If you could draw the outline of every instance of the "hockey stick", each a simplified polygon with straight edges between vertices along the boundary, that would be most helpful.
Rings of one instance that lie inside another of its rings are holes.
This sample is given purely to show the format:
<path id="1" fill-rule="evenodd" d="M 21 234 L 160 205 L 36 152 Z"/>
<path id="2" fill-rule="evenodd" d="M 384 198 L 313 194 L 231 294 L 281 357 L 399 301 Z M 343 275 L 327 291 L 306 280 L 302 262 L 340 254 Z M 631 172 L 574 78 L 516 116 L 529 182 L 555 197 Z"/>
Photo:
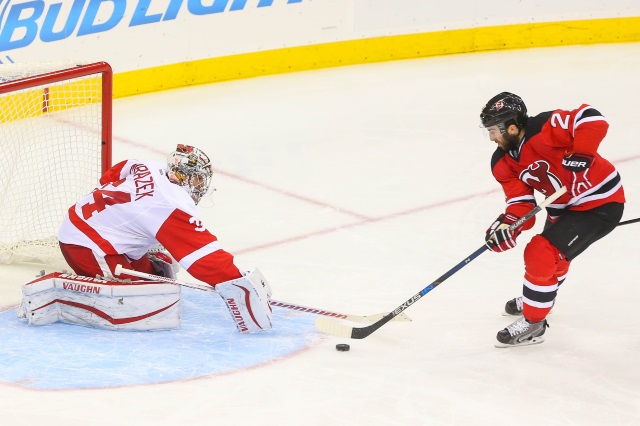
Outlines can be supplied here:
<path id="1" fill-rule="evenodd" d="M 636 218 L 636 219 L 627 220 L 619 223 L 618 224 L 617 226 L 621 226 L 638 222 L 640 221 L 640 218 Z"/>
<path id="2" fill-rule="evenodd" d="M 351 327 L 334 320 L 322 317 L 316 318 L 315 324 L 317 329 L 325 333 L 345 338 L 362 339 L 367 337 L 398 315 L 447 279 L 453 275 L 489 248 L 485 244 L 478 249 L 436 280 L 399 306 L 393 311 L 376 322 L 370 325 L 363 327 Z M 562 187 L 510 226 L 510 230 L 514 230 L 530 219 L 548 205 L 563 195 L 566 191 L 566 187 Z"/>
<path id="3" fill-rule="evenodd" d="M 361 316 L 349 314 L 338 313 L 320 309 L 274 300 L 269 301 L 271 305 L 302 312 L 325 316 L 339 319 L 343 319 L 356 322 L 367 323 L 372 323 L 389 314 L 383 313 L 366 316 Z M 199 290 L 217 293 L 214 287 L 186 282 L 165 277 L 137 271 L 125 268 L 118 264 L 115 269 L 115 275 L 119 276 L 123 273 L 129 275 L 156 281 L 160 281 Z M 395 318 L 396 321 L 412 321 L 409 317 L 404 314 Z"/>

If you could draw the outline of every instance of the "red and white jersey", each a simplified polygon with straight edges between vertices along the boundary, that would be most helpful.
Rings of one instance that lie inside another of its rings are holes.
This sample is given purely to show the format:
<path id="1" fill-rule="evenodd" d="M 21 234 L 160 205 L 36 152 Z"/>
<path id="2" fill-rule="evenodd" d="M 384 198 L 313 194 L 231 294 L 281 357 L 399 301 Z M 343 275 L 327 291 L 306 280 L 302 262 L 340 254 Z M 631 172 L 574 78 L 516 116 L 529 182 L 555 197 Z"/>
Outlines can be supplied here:
<path id="1" fill-rule="evenodd" d="M 525 128 L 524 138 L 517 150 L 505 152 L 498 148 L 492 158 L 492 172 L 497 181 L 501 183 L 505 194 L 506 204 L 506 211 L 521 217 L 535 205 L 534 189 L 548 196 L 564 186 L 570 189 L 569 174 L 562 164 L 563 158 L 570 153 L 592 154 L 595 159 L 587 174 L 593 187 L 574 197 L 568 192 L 547 208 L 550 217 L 554 218 L 566 209 L 580 211 L 589 210 L 610 202 L 625 203 L 625 198 L 620 176 L 612 164 L 597 153 L 598 146 L 605 136 L 609 125 L 599 111 L 588 105 L 583 105 L 579 108 L 571 111 L 559 110 L 542 113 L 534 117 L 530 117 Z M 527 230 L 534 225 L 534 219 L 525 224 Z"/>
<path id="2" fill-rule="evenodd" d="M 99 181 L 102 186 L 80 200 L 68 210 L 58 234 L 59 242 L 87 247 L 100 256 L 122 254 L 133 260 L 141 258 L 151 246 L 161 243 L 184 269 L 196 278 L 212 285 L 241 277 L 241 273 L 234 264 L 232 255 L 222 249 L 216 237 L 207 230 L 199 218 L 195 203 L 185 190 L 169 181 L 166 175 L 166 165 L 158 162 L 130 160 L 118 163 L 105 173 Z"/>

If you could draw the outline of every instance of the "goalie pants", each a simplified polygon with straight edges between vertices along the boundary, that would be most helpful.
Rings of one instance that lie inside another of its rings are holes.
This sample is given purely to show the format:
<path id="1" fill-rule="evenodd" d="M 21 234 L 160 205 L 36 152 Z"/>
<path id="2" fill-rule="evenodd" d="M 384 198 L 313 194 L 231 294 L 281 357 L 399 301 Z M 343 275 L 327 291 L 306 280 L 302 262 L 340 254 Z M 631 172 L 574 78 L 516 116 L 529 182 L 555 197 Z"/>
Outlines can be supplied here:
<path id="1" fill-rule="evenodd" d="M 148 258 L 145 256 L 137 260 L 132 260 L 124 255 L 110 255 L 102 256 L 98 255 L 90 249 L 85 247 L 69 244 L 59 243 L 60 248 L 67 263 L 73 270 L 78 275 L 93 277 L 97 275 L 104 276 L 114 276 L 114 272 L 117 265 L 120 264 L 125 268 L 151 274 L 156 274 L 155 270 Z M 139 279 L 135 277 L 123 274 L 116 278 L 127 279 L 125 278 Z"/>
<path id="2" fill-rule="evenodd" d="M 594 209 L 586 211 L 566 211 L 553 222 L 547 220 L 543 232 L 533 237 L 524 251 L 525 275 L 523 286 L 523 314 L 526 319 L 533 322 L 541 321 L 546 317 L 553 305 L 559 285 L 563 282 L 569 268 L 570 262 L 584 251 L 592 244 L 605 236 L 615 229 L 622 217 L 624 205 L 619 203 L 609 203 Z"/>

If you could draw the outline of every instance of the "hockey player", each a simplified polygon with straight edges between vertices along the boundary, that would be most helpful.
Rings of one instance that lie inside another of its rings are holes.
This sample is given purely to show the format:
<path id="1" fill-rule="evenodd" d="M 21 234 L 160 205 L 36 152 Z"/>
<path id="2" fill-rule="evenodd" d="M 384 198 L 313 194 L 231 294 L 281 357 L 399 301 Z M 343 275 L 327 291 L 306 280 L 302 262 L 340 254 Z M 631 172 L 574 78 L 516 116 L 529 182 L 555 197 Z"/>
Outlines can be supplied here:
<path id="1" fill-rule="evenodd" d="M 482 126 L 489 132 L 489 139 L 498 145 L 490 163 L 493 175 L 501 185 L 505 194 L 506 208 L 487 230 L 485 240 L 489 249 L 495 252 L 502 252 L 513 248 L 520 233 L 534 225 L 535 217 L 512 232 L 508 227 L 535 206 L 534 189 L 548 196 L 565 185 L 568 191 L 547 209 L 547 218 L 543 231 L 531 239 L 524 251 L 525 271 L 522 296 L 508 301 L 504 310 L 509 314 L 523 316 L 496 335 L 500 346 L 540 343 L 548 323 L 545 318 L 553 306 L 558 288 L 567 275 L 571 261 L 596 241 L 608 234 L 616 227 L 622 217 L 625 199 L 620 176 L 613 165 L 596 151 L 607 132 L 608 123 L 598 110 L 585 104 L 574 110 L 555 110 L 528 117 L 525 103 L 515 94 L 503 92 L 490 99 L 480 113 Z"/>
<path id="2" fill-rule="evenodd" d="M 79 275 L 90 277 L 101 276 L 112 276 L 118 263 L 126 268 L 173 278 L 180 266 L 196 278 L 214 287 L 226 303 L 240 332 L 253 332 L 271 329 L 270 287 L 257 270 L 244 276 L 234 263 L 232 255 L 223 250 L 216 237 L 209 232 L 198 216 L 196 205 L 209 190 L 212 174 L 211 164 L 208 156 L 198 148 L 179 144 L 175 152 L 170 154 L 167 164 L 149 161 L 128 160 L 120 162 L 107 171 L 100 179 L 101 186 L 80 200 L 68 210 L 58 234 L 61 251 L 70 267 Z"/>

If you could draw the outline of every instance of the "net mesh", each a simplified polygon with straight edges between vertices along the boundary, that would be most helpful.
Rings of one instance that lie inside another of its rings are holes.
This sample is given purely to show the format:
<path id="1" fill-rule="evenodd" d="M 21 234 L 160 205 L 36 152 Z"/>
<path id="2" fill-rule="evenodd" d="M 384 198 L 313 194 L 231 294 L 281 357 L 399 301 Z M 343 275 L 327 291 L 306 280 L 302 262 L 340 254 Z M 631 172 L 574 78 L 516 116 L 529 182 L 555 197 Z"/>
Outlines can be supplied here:
<path id="1" fill-rule="evenodd" d="M 3 165 L 0 169 L 0 263 L 13 263 L 26 261 L 59 264 L 62 258 L 57 243 L 56 235 L 65 213 L 80 197 L 92 191 L 101 175 L 102 135 L 102 73 L 67 79 L 62 72 L 60 77 L 22 89 L 0 94 L 0 138 Z M 49 63 L 45 64 L 12 64 L 0 66 L 0 87 L 6 87 L 7 82 L 69 68 L 72 64 Z"/>

